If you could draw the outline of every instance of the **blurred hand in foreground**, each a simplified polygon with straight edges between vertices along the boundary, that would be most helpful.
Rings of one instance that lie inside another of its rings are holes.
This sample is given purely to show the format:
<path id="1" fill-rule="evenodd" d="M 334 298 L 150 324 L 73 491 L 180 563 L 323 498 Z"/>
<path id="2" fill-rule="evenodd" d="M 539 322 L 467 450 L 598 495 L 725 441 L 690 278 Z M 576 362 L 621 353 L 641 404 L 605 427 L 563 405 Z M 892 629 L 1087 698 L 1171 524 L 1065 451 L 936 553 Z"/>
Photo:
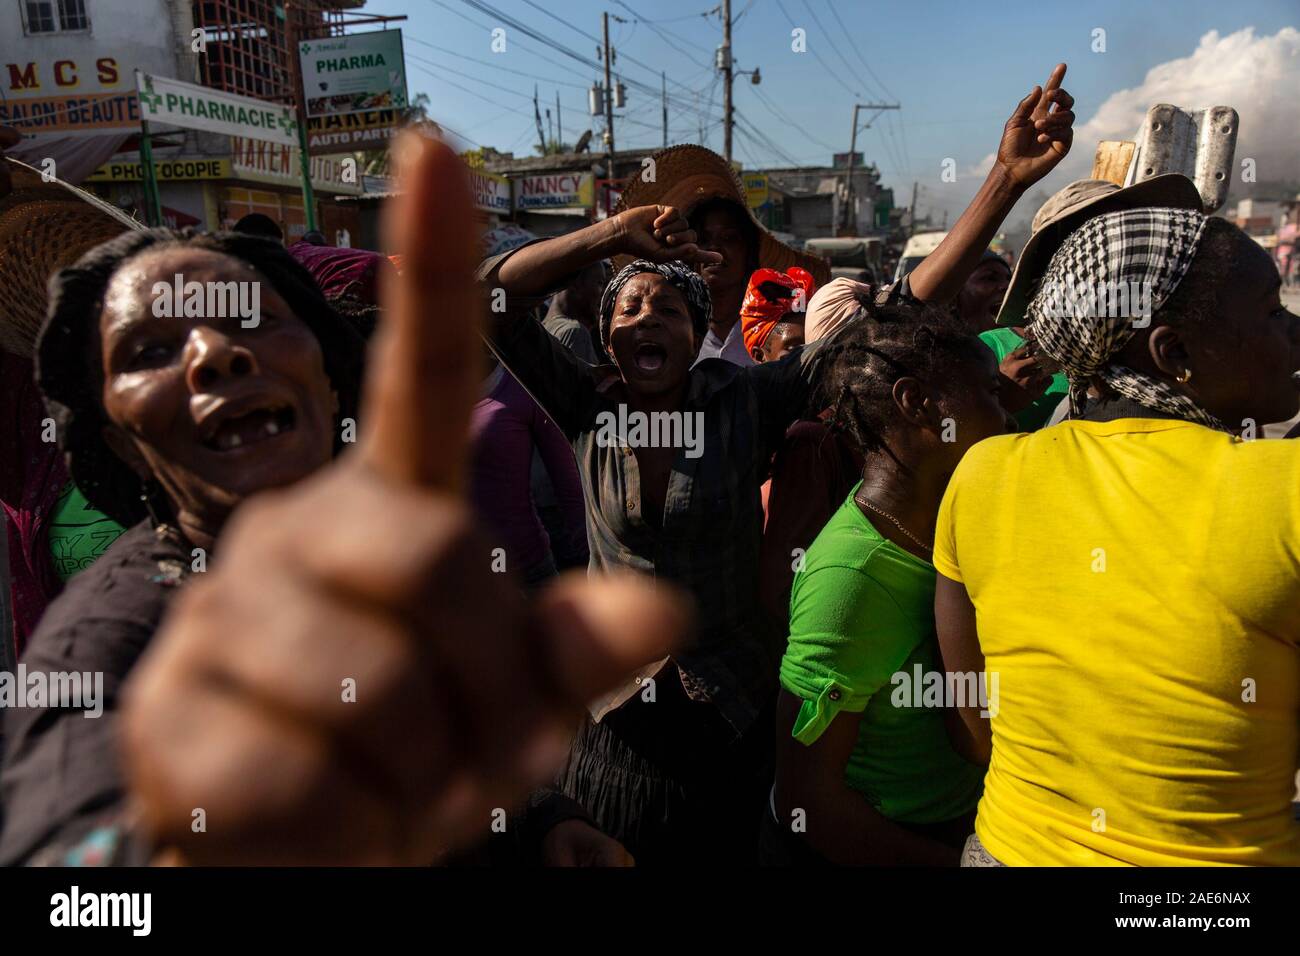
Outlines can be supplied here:
<path id="1" fill-rule="evenodd" d="M 642 578 L 563 578 L 527 605 L 510 577 L 492 572 L 490 547 L 475 532 L 463 491 L 470 415 L 481 385 L 481 294 L 472 277 L 479 245 L 465 165 L 447 145 L 413 134 L 395 147 L 404 194 L 387 211 L 389 247 L 405 254 L 405 271 L 386 297 L 386 316 L 372 344 L 360 444 L 330 466 L 288 490 L 264 494 L 242 505 L 222 534 L 215 566 L 181 593 L 125 691 L 123 740 L 129 785 L 141 822 L 162 856 L 196 864 L 423 864 L 488 834 L 496 808 L 511 809 L 556 769 L 588 700 L 618 684 L 631 670 L 666 654 L 689 621 L 682 601 Z M 191 827 L 200 808 L 206 823 L 201 833 Z"/>

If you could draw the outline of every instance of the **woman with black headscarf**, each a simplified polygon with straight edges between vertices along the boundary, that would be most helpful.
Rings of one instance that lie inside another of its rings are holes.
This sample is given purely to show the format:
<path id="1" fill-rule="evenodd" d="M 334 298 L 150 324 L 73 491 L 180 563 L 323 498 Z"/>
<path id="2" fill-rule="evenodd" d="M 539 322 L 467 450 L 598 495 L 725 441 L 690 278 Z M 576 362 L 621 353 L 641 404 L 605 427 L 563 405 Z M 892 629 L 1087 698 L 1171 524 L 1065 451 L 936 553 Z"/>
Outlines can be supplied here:
<path id="1" fill-rule="evenodd" d="M 277 242 L 238 234 L 201 235 L 158 229 L 126 234 L 98 246 L 52 280 L 50 311 L 38 344 L 38 378 L 71 472 L 90 504 L 130 529 L 47 610 L 22 661 L 27 675 L 80 674 L 80 700 L 51 699 L 5 710 L 6 761 L 0 786 L 6 808 L 0 858 L 9 863 L 40 857 L 53 863 L 115 853 L 115 829 L 83 842 L 100 823 L 120 816 L 121 785 L 113 741 L 118 686 L 147 646 L 175 591 L 193 574 L 204 571 L 225 521 L 241 502 L 258 491 L 292 484 L 329 462 L 354 429 L 364 350 L 362 338 L 329 307 L 313 280 Z M 214 286 L 227 306 L 240 300 L 256 309 L 210 308 Z M 81 710 L 103 714 L 83 719 Z"/>
<path id="2" fill-rule="evenodd" d="M 575 233 L 527 245 L 482 263 L 479 277 L 494 292 L 490 342 L 501 361 L 565 432 L 576 452 L 584 485 L 593 571 L 629 568 L 683 585 L 695 599 L 699 624 L 693 641 L 597 705 L 573 748 L 561 785 L 593 813 L 601 826 L 645 862 L 742 862 L 751 858 L 769 792 L 778 663 L 783 636 L 762 613 L 757 579 L 763 520 L 760 489 L 787 428 L 806 411 L 824 356 L 818 348 L 794 351 L 778 361 L 743 368 L 728 362 L 696 359 L 714 317 L 708 273 L 726 259 L 674 205 L 633 207 Z M 881 304 L 910 298 L 941 303 L 953 298 L 1022 191 L 1051 171 L 1070 148 L 1073 100 L 1060 86 L 1067 68 L 1062 64 L 1013 111 L 988 178 L 941 246 L 904 283 L 871 292 Z M 607 287 L 600 309 L 600 344 L 614 365 L 588 366 L 555 344 L 528 314 L 533 305 L 583 267 L 606 257 L 628 262 Z"/>

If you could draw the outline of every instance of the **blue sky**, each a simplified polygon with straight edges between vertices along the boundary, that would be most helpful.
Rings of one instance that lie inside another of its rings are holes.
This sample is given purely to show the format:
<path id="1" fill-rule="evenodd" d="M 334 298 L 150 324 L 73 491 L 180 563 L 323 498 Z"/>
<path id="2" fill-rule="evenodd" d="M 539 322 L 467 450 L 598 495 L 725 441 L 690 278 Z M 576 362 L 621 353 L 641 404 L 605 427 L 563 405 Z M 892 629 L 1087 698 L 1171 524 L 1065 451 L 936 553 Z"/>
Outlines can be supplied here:
<path id="1" fill-rule="evenodd" d="M 1003 123 L 1016 102 L 1061 59 L 1070 64 L 1065 86 L 1075 95 L 1081 125 L 1112 92 L 1141 85 L 1151 67 L 1190 55 L 1210 29 L 1225 35 L 1250 26 L 1262 37 L 1300 24 L 1297 0 L 1209 0 L 983 3 L 914 0 L 910 3 L 834 0 L 733 0 L 733 50 L 738 69 L 761 68 L 763 82 L 755 89 L 744 76 L 735 83 L 735 101 L 743 123 L 732 154 L 747 167 L 829 163 L 831 150 L 847 151 L 853 103 L 883 99 L 903 106 L 859 135 L 859 147 L 905 204 L 913 180 L 934 181 L 943 158 L 954 158 L 961 169 L 973 168 L 994 149 Z M 507 26 L 505 53 L 492 53 L 490 29 L 501 21 L 461 0 L 370 0 L 366 12 L 404 14 L 409 92 L 429 94 L 432 116 L 471 141 L 527 156 L 535 142 L 531 98 L 536 81 L 544 110 L 560 96 L 566 141 L 599 122 L 588 116 L 586 92 L 597 73 Z M 698 16 L 715 4 L 702 0 L 545 0 L 485 0 L 488 4 L 594 61 L 600 29 L 602 9 L 629 22 L 611 22 L 611 39 L 624 77 L 659 88 L 659 70 L 668 71 L 670 141 L 698 141 L 699 126 L 707 124 L 705 144 L 721 151 L 721 93 L 709 52 L 722 40 L 719 18 Z M 629 88 L 627 108 L 614 120 L 618 148 L 654 147 L 661 143 L 661 105 L 657 94 Z M 791 52 L 791 23 L 807 30 L 808 53 Z M 1106 53 L 1092 52 L 1094 28 L 1106 30 Z"/>

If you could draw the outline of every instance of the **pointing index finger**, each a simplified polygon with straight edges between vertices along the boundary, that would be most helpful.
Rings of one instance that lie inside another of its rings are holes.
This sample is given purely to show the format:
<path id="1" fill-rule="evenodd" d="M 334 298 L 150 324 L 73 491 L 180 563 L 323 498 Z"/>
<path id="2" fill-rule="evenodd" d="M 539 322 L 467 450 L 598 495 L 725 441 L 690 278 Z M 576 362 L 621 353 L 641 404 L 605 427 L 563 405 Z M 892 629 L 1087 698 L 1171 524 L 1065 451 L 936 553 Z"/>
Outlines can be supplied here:
<path id="1" fill-rule="evenodd" d="M 368 366 L 359 454 L 364 462 L 394 481 L 455 493 L 461 491 L 467 457 L 469 420 L 481 380 L 481 303 L 474 277 L 479 245 L 467 170 L 459 156 L 444 142 L 409 132 L 394 147 L 402 193 L 385 210 L 385 238 L 389 249 L 403 254 L 403 274 L 384 289 L 385 315 L 373 342 Z"/>

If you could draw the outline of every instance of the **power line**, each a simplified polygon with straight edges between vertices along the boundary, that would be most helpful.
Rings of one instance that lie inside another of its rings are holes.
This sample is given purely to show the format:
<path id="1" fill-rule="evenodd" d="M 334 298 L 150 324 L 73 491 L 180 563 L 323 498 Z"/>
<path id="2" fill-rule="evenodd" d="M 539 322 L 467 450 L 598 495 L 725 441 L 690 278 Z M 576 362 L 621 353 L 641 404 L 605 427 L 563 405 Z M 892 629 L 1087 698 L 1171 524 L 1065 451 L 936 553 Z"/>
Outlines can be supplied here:
<path id="1" fill-rule="evenodd" d="M 748 119 L 733 108 L 733 115 L 738 124 L 743 122 L 749 129 L 749 134 L 761 144 L 766 146 L 768 150 L 792 165 L 799 165 L 781 147 L 760 130 L 755 127 Z"/>
<path id="2" fill-rule="evenodd" d="M 526 113 L 521 110 L 499 103 L 473 90 L 446 79 L 436 74 L 428 74 L 438 80 L 492 105 L 507 111 L 532 118 L 531 114 Z M 416 67 L 427 73 L 428 71 L 426 67 Z"/>
<path id="3" fill-rule="evenodd" d="M 804 6 L 812 17 L 817 27 L 825 37 L 832 49 L 844 65 L 848 74 L 861 86 L 865 87 L 856 71 L 850 64 L 837 45 L 831 32 L 827 31 L 808 0 L 803 0 Z M 854 95 L 861 96 L 860 92 Z"/>
<path id="4" fill-rule="evenodd" d="M 531 27 L 479 0 L 462 0 L 481 14 L 494 18 L 530 38 L 599 73 L 603 72 L 603 65 L 594 60 L 590 60 L 568 47 Z M 431 1 L 479 29 L 491 30 L 488 26 L 477 22 L 441 0 Z M 661 96 L 659 88 L 642 82 L 632 77 L 626 77 L 628 85 L 656 98 Z M 570 72 L 576 72 L 573 67 L 558 63 L 536 52 L 516 39 L 511 39 L 519 48 L 548 63 Z M 670 94 L 668 98 L 670 104 L 680 111 L 698 112 L 699 107 Z M 579 34 L 594 38 L 580 30 L 574 28 Z"/>
<path id="5" fill-rule="evenodd" d="M 532 95 L 485 80 L 479 77 L 456 71 L 444 65 L 435 63 L 407 52 L 406 58 L 433 68 L 449 72 L 453 75 L 465 80 L 480 83 L 486 86 L 514 95 L 521 96 L 530 102 L 534 99 Z"/>
<path id="6" fill-rule="evenodd" d="M 707 18 L 717 13 L 720 8 L 716 6 L 709 10 L 694 14 L 687 14 L 675 17 L 659 18 L 652 20 L 641 19 L 647 24 L 652 23 L 656 24 L 678 22 L 700 18 Z"/>
<path id="7" fill-rule="evenodd" d="M 892 145 L 891 155 L 896 167 L 904 168 L 909 176 L 911 167 L 910 159 L 907 155 L 905 148 L 901 149 L 898 140 L 898 135 L 894 129 L 895 121 L 892 115 L 887 113 L 884 130 L 888 135 L 889 141 Z"/>
<path id="8" fill-rule="evenodd" d="M 891 156 L 891 161 L 898 167 L 905 167 L 909 176 L 913 167 L 906 137 L 906 126 L 898 119 L 898 124 L 901 131 L 901 154 L 894 130 L 895 118 L 887 114 L 885 127 L 882 131 L 882 142 Z M 897 102 L 897 98 L 885 83 L 880 79 L 860 50 L 858 44 L 850 42 L 849 45 L 857 59 L 885 97 Z M 827 5 L 845 37 L 853 36 L 832 0 L 827 0 Z M 855 73 L 858 81 L 866 85 L 861 76 Z M 877 95 L 874 86 L 871 95 Z"/>
<path id="9" fill-rule="evenodd" d="M 427 67 L 432 67 L 450 72 L 462 79 L 475 82 L 515 95 L 520 96 L 531 103 L 534 97 L 526 93 L 486 81 L 478 77 L 462 73 L 456 73 L 449 67 L 426 60 L 408 52 L 405 57 Z M 455 84 L 436 74 L 428 74 L 435 78 L 454 86 Z M 511 110 L 522 115 L 529 115 L 517 110 Z M 487 102 L 493 102 L 485 97 L 479 96 Z M 559 138 L 563 139 L 563 130 L 561 129 Z M 493 104 L 502 106 L 506 109 L 510 109 L 501 104 Z M 456 87 L 460 89 L 466 89 L 463 87 Z"/>
<path id="10" fill-rule="evenodd" d="M 808 47 L 808 49 L 823 67 L 846 91 L 856 98 L 861 95 L 850 88 L 839 75 L 820 55 L 814 47 Z M 789 22 L 792 27 L 798 28 L 798 25 L 790 15 L 784 6 L 782 0 L 776 0 L 778 7 Z"/>
<path id="11" fill-rule="evenodd" d="M 572 66 L 557 62 L 520 43 L 516 39 L 514 43 L 523 51 L 534 57 L 560 69 L 581 76 Z M 442 0 L 430 0 L 435 4 L 479 29 L 484 30 L 490 30 L 491 28 L 477 22 Z M 599 69 L 599 65 L 595 64 L 595 68 Z"/>
<path id="12" fill-rule="evenodd" d="M 803 135 L 807 139 L 834 153 L 836 148 L 814 136 L 796 121 L 783 112 L 766 94 L 762 93 L 759 87 L 751 85 L 750 90 L 768 110 L 781 122 L 792 127 Z"/>
<path id="13" fill-rule="evenodd" d="M 575 58 L 582 59 L 581 55 L 575 53 L 553 39 L 544 35 L 515 18 L 509 16 L 482 0 L 462 0 L 467 4 L 487 14 L 498 18 L 529 36 Z M 571 22 L 544 8 L 532 0 L 524 0 L 524 2 L 582 36 L 600 45 L 602 41 L 593 35 L 575 26 Z M 622 58 L 639 66 L 657 77 L 660 71 L 625 52 Z M 658 90 L 641 81 L 625 75 L 627 83 L 648 92 L 659 94 Z M 680 85 L 674 80 L 668 81 L 689 93 L 695 92 Z"/>
<path id="14" fill-rule="evenodd" d="M 880 79 L 874 72 L 869 64 L 858 49 L 857 45 L 851 42 L 849 46 L 866 69 L 868 73 L 878 85 L 888 99 L 898 99 Z M 843 31 L 844 36 L 851 37 L 852 33 L 848 30 L 831 0 L 827 0 L 827 4 Z"/>
<path id="15" fill-rule="evenodd" d="M 493 62 L 470 56 L 421 40 L 413 36 L 407 36 L 409 41 L 455 57 L 488 66 L 496 70 L 507 72 L 557 85 L 586 90 L 587 86 L 583 84 L 560 80 L 507 67 L 501 66 Z"/>
<path id="16" fill-rule="evenodd" d="M 673 33 L 665 28 L 658 27 L 652 22 L 642 18 L 632 21 L 645 23 L 649 29 L 671 46 L 675 42 L 685 44 L 703 52 L 707 56 L 712 57 L 714 51 L 690 40 Z M 625 9 L 636 18 L 640 18 L 640 14 L 623 0 L 614 0 L 617 4 Z M 679 50 L 682 56 L 698 63 Z"/>

